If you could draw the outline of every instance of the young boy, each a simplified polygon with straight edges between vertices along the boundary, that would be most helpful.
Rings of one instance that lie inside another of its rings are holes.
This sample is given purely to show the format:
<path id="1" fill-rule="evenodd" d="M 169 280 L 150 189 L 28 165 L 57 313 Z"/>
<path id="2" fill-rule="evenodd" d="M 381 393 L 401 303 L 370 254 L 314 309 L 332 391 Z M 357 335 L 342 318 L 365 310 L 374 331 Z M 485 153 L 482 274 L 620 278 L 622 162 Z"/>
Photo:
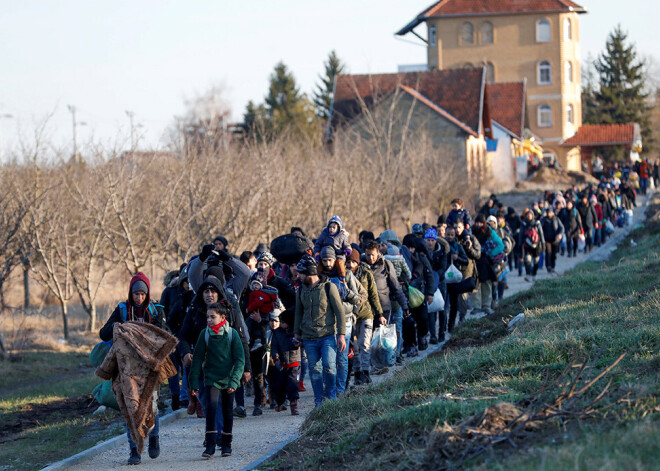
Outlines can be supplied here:
<path id="1" fill-rule="evenodd" d="M 246 311 L 248 315 L 246 323 L 250 337 L 254 339 L 254 343 L 250 351 L 254 351 L 262 347 L 265 341 L 265 329 L 260 322 L 255 321 L 250 314 L 257 312 L 262 319 L 268 319 L 278 305 L 278 291 L 276 288 L 266 285 L 258 276 L 250 282 L 250 287 L 251 291 L 248 295 L 248 305 Z"/>
<path id="2" fill-rule="evenodd" d="M 298 380 L 300 369 L 301 354 L 300 349 L 300 342 L 294 338 L 292 331 L 294 320 L 294 314 L 290 311 L 284 311 L 279 318 L 275 316 L 271 317 L 270 326 L 272 331 L 271 350 L 271 358 L 274 363 L 271 390 L 277 405 L 275 409 L 279 412 L 284 410 L 283 405 L 286 398 L 290 401 L 291 415 L 299 415 L 297 401 L 299 397 L 298 386 Z"/>
<path id="3" fill-rule="evenodd" d="M 231 310 L 231 305 L 225 300 L 209 305 L 207 309 L 207 328 L 201 332 L 195 346 L 190 375 L 191 383 L 194 393 L 198 392 L 199 387 L 205 387 L 206 415 L 206 447 L 202 456 L 208 460 L 215 452 L 218 432 L 215 423 L 219 399 L 221 395 L 223 426 L 220 442 L 222 457 L 231 456 L 231 450 L 233 419 L 233 404 L 235 390 L 239 387 L 244 368 L 245 358 L 243 347 L 237 331 L 230 327 L 227 322 L 227 317 Z M 204 385 L 199 385 L 199 379 L 202 369 L 204 374 Z"/>
<path id="4" fill-rule="evenodd" d="M 319 254 L 324 247 L 329 246 L 333 247 L 337 256 L 336 263 L 341 280 L 346 274 L 345 264 L 346 258 L 350 254 L 352 250 L 349 243 L 349 233 L 343 229 L 342 221 L 338 216 L 334 215 L 329 221 L 327 226 L 323 229 L 314 246 L 314 253 Z"/>

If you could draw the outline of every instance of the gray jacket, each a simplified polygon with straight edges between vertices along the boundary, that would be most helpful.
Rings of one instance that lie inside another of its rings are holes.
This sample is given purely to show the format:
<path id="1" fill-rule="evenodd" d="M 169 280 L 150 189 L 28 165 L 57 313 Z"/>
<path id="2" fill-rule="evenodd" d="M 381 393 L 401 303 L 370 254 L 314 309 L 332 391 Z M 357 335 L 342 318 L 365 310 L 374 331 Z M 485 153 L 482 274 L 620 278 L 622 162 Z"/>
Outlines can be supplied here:
<path id="1" fill-rule="evenodd" d="M 392 300 L 398 302 L 404 310 L 408 310 L 408 303 L 406 298 L 397 279 L 395 270 L 391 262 L 387 260 L 380 254 L 378 260 L 372 265 L 368 263 L 364 257 L 362 259 L 369 267 L 372 271 L 379 296 L 380 303 L 385 317 L 391 313 L 392 309 Z"/>

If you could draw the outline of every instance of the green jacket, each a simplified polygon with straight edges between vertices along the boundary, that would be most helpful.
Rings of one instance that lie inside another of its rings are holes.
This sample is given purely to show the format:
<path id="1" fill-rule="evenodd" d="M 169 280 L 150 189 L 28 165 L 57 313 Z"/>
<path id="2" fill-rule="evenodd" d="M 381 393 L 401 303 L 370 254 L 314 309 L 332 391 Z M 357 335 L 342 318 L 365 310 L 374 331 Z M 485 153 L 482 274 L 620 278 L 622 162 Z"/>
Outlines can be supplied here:
<path id="1" fill-rule="evenodd" d="M 378 292 L 373 274 L 367 264 L 361 262 L 356 271 L 355 275 L 367 292 L 368 300 L 360 305 L 357 317 L 358 322 L 376 317 L 380 317 L 383 313 Z"/>
<path id="2" fill-rule="evenodd" d="M 245 357 L 241 339 L 237 331 L 225 324 L 217 335 L 208 327 L 202 330 L 195 345 L 190 373 L 191 389 L 199 389 L 199 381 L 202 370 L 204 374 L 204 385 L 225 389 L 231 388 L 236 389 L 240 386 L 240 380 L 244 371 Z M 231 343 L 228 335 L 229 329 L 233 330 L 231 337 Z M 205 338 L 208 331 L 208 346 Z"/>
<path id="3" fill-rule="evenodd" d="M 344 308 L 337 287 L 322 274 L 319 281 L 312 289 L 302 284 L 296 294 L 296 303 L 294 333 L 302 336 L 303 340 L 314 340 L 331 335 L 345 335 L 346 330 Z"/>

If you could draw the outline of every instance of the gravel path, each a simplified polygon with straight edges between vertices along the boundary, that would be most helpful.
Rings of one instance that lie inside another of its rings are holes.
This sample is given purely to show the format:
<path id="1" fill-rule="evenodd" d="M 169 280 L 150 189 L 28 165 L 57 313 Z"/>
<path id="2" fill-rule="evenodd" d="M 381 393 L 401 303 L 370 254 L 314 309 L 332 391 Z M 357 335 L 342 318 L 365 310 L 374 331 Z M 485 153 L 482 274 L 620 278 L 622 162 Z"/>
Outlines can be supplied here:
<path id="1" fill-rule="evenodd" d="M 291 416 L 288 410 L 279 413 L 266 408 L 262 416 L 234 420 L 234 432 L 233 455 L 223 459 L 218 454 L 210 460 L 201 459 L 205 420 L 188 416 L 161 428 L 161 456 L 155 460 L 148 459 L 146 449 L 139 469 L 152 470 L 209 470 L 221 467 L 226 470 L 239 470 L 244 469 L 283 443 L 289 441 L 297 435 L 300 426 L 313 407 L 313 395 L 311 385 L 306 378 L 307 392 L 301 393 L 299 404 L 300 416 Z M 586 255 L 579 253 L 577 258 L 568 258 L 559 256 L 557 260 L 556 275 L 549 274 L 545 268 L 539 270 L 537 277 L 540 280 L 558 276 L 571 269 L 577 264 L 586 260 L 605 260 L 631 229 L 644 220 L 645 203 L 636 208 L 633 225 L 616 231 L 606 244 Z M 128 455 L 128 446 L 123 446 L 102 453 L 87 461 L 69 468 L 73 470 L 86 470 L 116 468 L 125 466 Z M 505 297 L 531 288 L 533 284 L 513 273 L 508 276 L 509 289 L 505 291 Z M 442 348 L 443 344 L 432 345 L 413 360 L 418 361 Z M 375 384 L 379 383 L 390 377 L 396 371 L 403 367 L 394 367 L 386 374 L 372 377 Z M 252 398 L 246 398 L 246 404 L 251 404 Z M 248 415 L 253 410 L 248 407 Z"/>

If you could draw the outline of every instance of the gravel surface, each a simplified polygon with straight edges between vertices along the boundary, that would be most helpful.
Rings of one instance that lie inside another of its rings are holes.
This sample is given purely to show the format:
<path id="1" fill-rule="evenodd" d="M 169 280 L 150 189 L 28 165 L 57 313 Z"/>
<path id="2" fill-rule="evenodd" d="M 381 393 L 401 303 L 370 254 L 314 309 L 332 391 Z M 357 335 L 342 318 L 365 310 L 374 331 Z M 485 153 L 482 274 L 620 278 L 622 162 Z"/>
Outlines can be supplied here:
<path id="1" fill-rule="evenodd" d="M 177 420 L 170 424 L 160 428 L 161 454 L 157 460 L 150 460 L 145 448 L 140 469 L 151 470 L 210 470 L 220 468 L 228 470 L 241 470 L 263 457 L 277 447 L 295 437 L 306 416 L 313 408 L 313 395 L 311 385 L 307 378 L 305 384 L 307 391 L 302 393 L 299 402 L 300 416 L 291 416 L 289 410 L 278 413 L 267 408 L 261 417 L 251 417 L 252 407 L 248 407 L 248 417 L 243 419 L 234 418 L 234 427 L 233 453 L 231 457 L 221 458 L 218 453 L 210 460 L 202 459 L 205 421 L 192 416 Z M 603 260 L 607 258 L 622 239 L 629 233 L 630 229 L 643 221 L 645 204 L 635 209 L 634 225 L 621 229 L 617 229 L 613 237 L 604 245 L 587 255 L 579 254 L 577 258 L 569 258 L 558 256 L 556 270 L 557 274 L 549 274 L 545 268 L 538 270 L 537 280 L 558 276 L 585 260 Z M 123 446 L 102 453 L 87 461 L 69 468 L 73 470 L 89 470 L 125 467 L 128 456 L 128 446 Z M 533 287 L 532 283 L 514 273 L 508 275 L 509 289 L 505 291 L 505 297 Z M 421 352 L 419 356 L 406 362 L 422 360 L 429 354 L 442 348 L 444 343 L 436 345 L 430 345 L 428 350 Z M 386 379 L 403 366 L 391 368 L 388 373 L 371 377 L 376 384 Z M 251 404 L 252 398 L 248 397 L 245 404 Z"/>

